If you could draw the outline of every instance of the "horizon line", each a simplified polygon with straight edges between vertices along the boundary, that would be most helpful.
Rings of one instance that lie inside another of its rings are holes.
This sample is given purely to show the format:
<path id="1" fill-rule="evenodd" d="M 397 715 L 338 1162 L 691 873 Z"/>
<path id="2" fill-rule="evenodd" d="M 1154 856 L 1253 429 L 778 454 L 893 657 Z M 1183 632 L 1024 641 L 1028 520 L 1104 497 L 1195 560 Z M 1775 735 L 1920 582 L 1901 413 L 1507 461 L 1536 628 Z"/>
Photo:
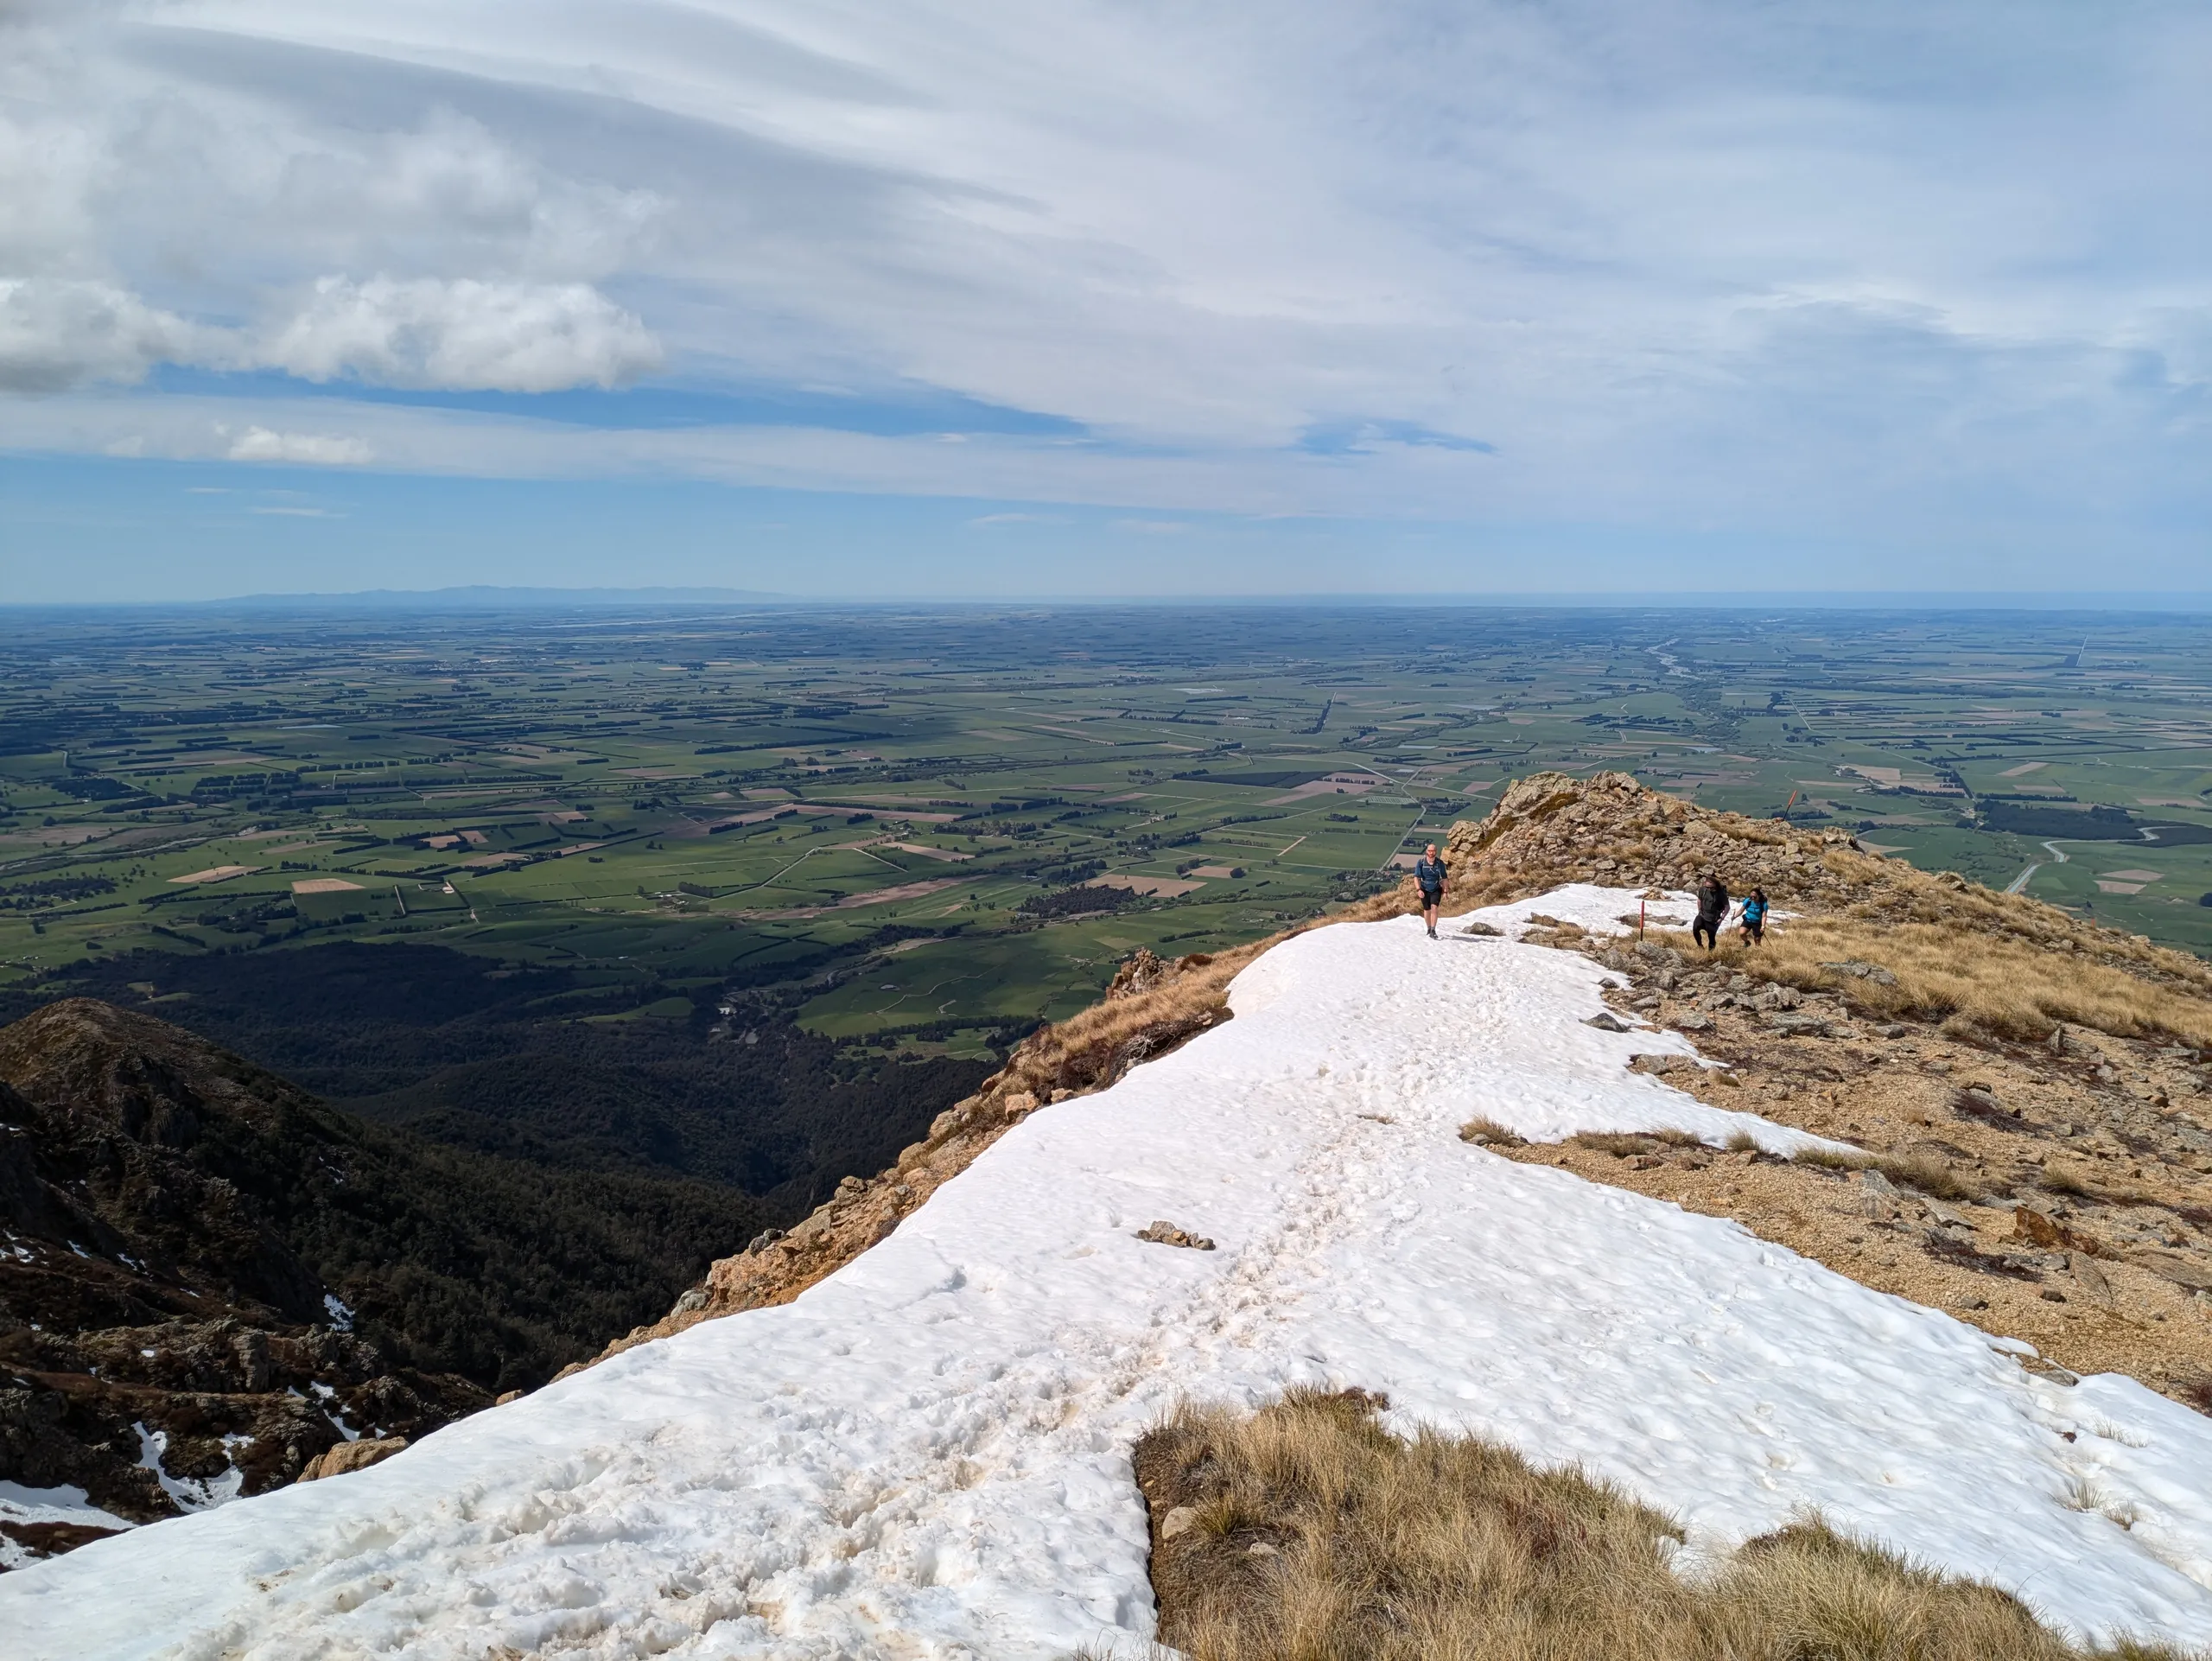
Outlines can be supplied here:
<path id="1" fill-rule="evenodd" d="M 376 589 L 252 594 L 189 599 L 0 601 L 0 611 L 28 612 L 205 610 L 229 606 L 262 610 L 372 609 L 472 609 L 654 607 L 851 610 L 905 606 L 957 609 L 1012 606 L 1122 607 L 1353 607 L 1370 608 L 1446 605 L 1457 608 L 1546 609 L 2080 610 L 2212 609 L 2212 590 L 2024 590 L 1976 589 L 1630 590 L 1605 592 L 1435 590 L 1397 593 L 1176 594 L 1115 595 L 1016 594 L 993 596 L 909 594 L 859 599 L 702 585 L 582 586 L 465 584 L 431 589 Z"/>

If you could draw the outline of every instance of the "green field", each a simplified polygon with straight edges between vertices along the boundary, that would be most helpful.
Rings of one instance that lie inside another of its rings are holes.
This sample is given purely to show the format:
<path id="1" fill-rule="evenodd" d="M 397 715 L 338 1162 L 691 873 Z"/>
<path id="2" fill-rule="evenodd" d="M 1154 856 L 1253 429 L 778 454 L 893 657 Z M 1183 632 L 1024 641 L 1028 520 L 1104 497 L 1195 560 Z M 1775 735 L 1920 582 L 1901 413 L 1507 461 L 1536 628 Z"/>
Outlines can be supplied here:
<path id="1" fill-rule="evenodd" d="M 586 969 L 648 1020 L 749 990 L 775 987 L 813 1031 L 910 1052 L 977 1055 L 1009 1029 L 1080 1008 L 1136 945 L 1182 952 L 1248 939 L 1371 892 L 1426 835 L 1486 807 L 1500 781 L 1542 767 L 1618 768 L 1713 806 L 1845 825 L 1923 865 L 1959 869 L 2199 951 L 2212 937 L 2212 633 L 2187 617 L 1162 608 L 278 614 L 197 611 L 17 614 L 0 656 L 0 971 L 18 987 L 116 954 L 279 951 L 324 941 L 411 939 L 511 964 Z"/>

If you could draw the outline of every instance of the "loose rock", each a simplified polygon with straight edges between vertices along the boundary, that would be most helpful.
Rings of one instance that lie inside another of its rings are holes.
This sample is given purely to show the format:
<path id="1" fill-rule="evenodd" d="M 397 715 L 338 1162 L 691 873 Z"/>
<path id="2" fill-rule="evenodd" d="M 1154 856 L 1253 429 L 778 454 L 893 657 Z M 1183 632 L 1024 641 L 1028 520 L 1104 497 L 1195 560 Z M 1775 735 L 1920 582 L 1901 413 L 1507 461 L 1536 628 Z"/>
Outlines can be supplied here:
<path id="1" fill-rule="evenodd" d="M 1136 1238 L 1147 1242 L 1188 1249 L 1209 1251 L 1217 1249 L 1213 1239 L 1192 1234 L 1163 1219 L 1158 1219 L 1137 1232 Z"/>

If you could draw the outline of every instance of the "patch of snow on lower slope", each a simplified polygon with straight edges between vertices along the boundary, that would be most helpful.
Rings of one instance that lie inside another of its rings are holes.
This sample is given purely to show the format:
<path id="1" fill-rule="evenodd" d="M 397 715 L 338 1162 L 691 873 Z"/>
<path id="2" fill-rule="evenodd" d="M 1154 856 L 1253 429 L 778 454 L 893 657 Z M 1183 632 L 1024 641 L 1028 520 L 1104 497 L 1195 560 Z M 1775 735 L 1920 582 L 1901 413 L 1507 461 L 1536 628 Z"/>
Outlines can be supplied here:
<path id="1" fill-rule="evenodd" d="M 2075 1630 L 2212 1639 L 2212 1424 L 2122 1378 L 2094 1378 L 2070 1390 L 2027 1374 L 1974 1328 L 1840 1277 L 1733 1225 L 1461 1144 L 1456 1127 L 1476 1112 L 1534 1128 L 1682 1124 L 1718 1136 L 1737 1123 L 1622 1065 L 1652 1037 L 1591 1030 L 1602 971 L 1581 957 L 1499 939 L 1433 941 L 1412 920 L 1314 930 L 1265 954 L 1235 983 L 1236 1018 L 1101 1093 L 1043 1110 L 1007 1136 L 878 1247 L 786 1307 L 709 1321 L 448 1429 L 369 1470 L 162 1523 L 0 1579 L 0 1628 L 24 1661 L 134 1658 L 480 1657 L 500 1649 L 584 1656 L 1049 1658 L 1150 1632 L 1146 1522 L 1127 1457 L 1132 1440 L 1182 1394 L 1261 1402 L 1295 1381 L 1387 1390 L 1402 1423 L 1426 1419 L 1502 1437 L 1544 1463 L 1578 1461 L 1679 1515 L 1708 1551 L 1785 1524 L 1805 1508 L 1941 1565 L 2012 1588 Z M 1134 1232 L 1160 1217 L 1219 1241 L 1213 1253 L 1141 1243 Z"/>
<path id="2" fill-rule="evenodd" d="M 129 1521 L 91 1505 L 85 1489 L 67 1486 L 45 1489 L 31 1488 L 10 1480 L 0 1480 L 0 1523 L 20 1525 L 66 1524 L 120 1531 L 132 1527 Z M 4 1534 L 0 1534 L 0 1570 L 13 1569 L 36 1560 L 25 1547 Z"/>

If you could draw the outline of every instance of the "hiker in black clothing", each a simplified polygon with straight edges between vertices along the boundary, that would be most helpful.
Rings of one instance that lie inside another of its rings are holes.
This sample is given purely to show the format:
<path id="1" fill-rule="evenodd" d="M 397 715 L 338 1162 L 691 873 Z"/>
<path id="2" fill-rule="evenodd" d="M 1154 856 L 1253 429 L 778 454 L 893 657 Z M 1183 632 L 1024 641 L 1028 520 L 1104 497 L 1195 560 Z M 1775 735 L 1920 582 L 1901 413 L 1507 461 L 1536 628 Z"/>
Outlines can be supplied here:
<path id="1" fill-rule="evenodd" d="M 1726 920 L 1732 898 L 1724 882 L 1710 871 L 1703 875 L 1697 892 L 1698 909 L 1693 929 L 1694 941 L 1703 945 L 1709 952 L 1716 947 L 1718 931 Z"/>
<path id="2" fill-rule="evenodd" d="M 1436 939 L 1439 907 L 1448 883 L 1448 872 L 1445 863 L 1439 856 L 1436 844 L 1430 843 L 1426 847 L 1424 856 L 1415 865 L 1414 874 L 1421 893 L 1428 938 Z"/>

